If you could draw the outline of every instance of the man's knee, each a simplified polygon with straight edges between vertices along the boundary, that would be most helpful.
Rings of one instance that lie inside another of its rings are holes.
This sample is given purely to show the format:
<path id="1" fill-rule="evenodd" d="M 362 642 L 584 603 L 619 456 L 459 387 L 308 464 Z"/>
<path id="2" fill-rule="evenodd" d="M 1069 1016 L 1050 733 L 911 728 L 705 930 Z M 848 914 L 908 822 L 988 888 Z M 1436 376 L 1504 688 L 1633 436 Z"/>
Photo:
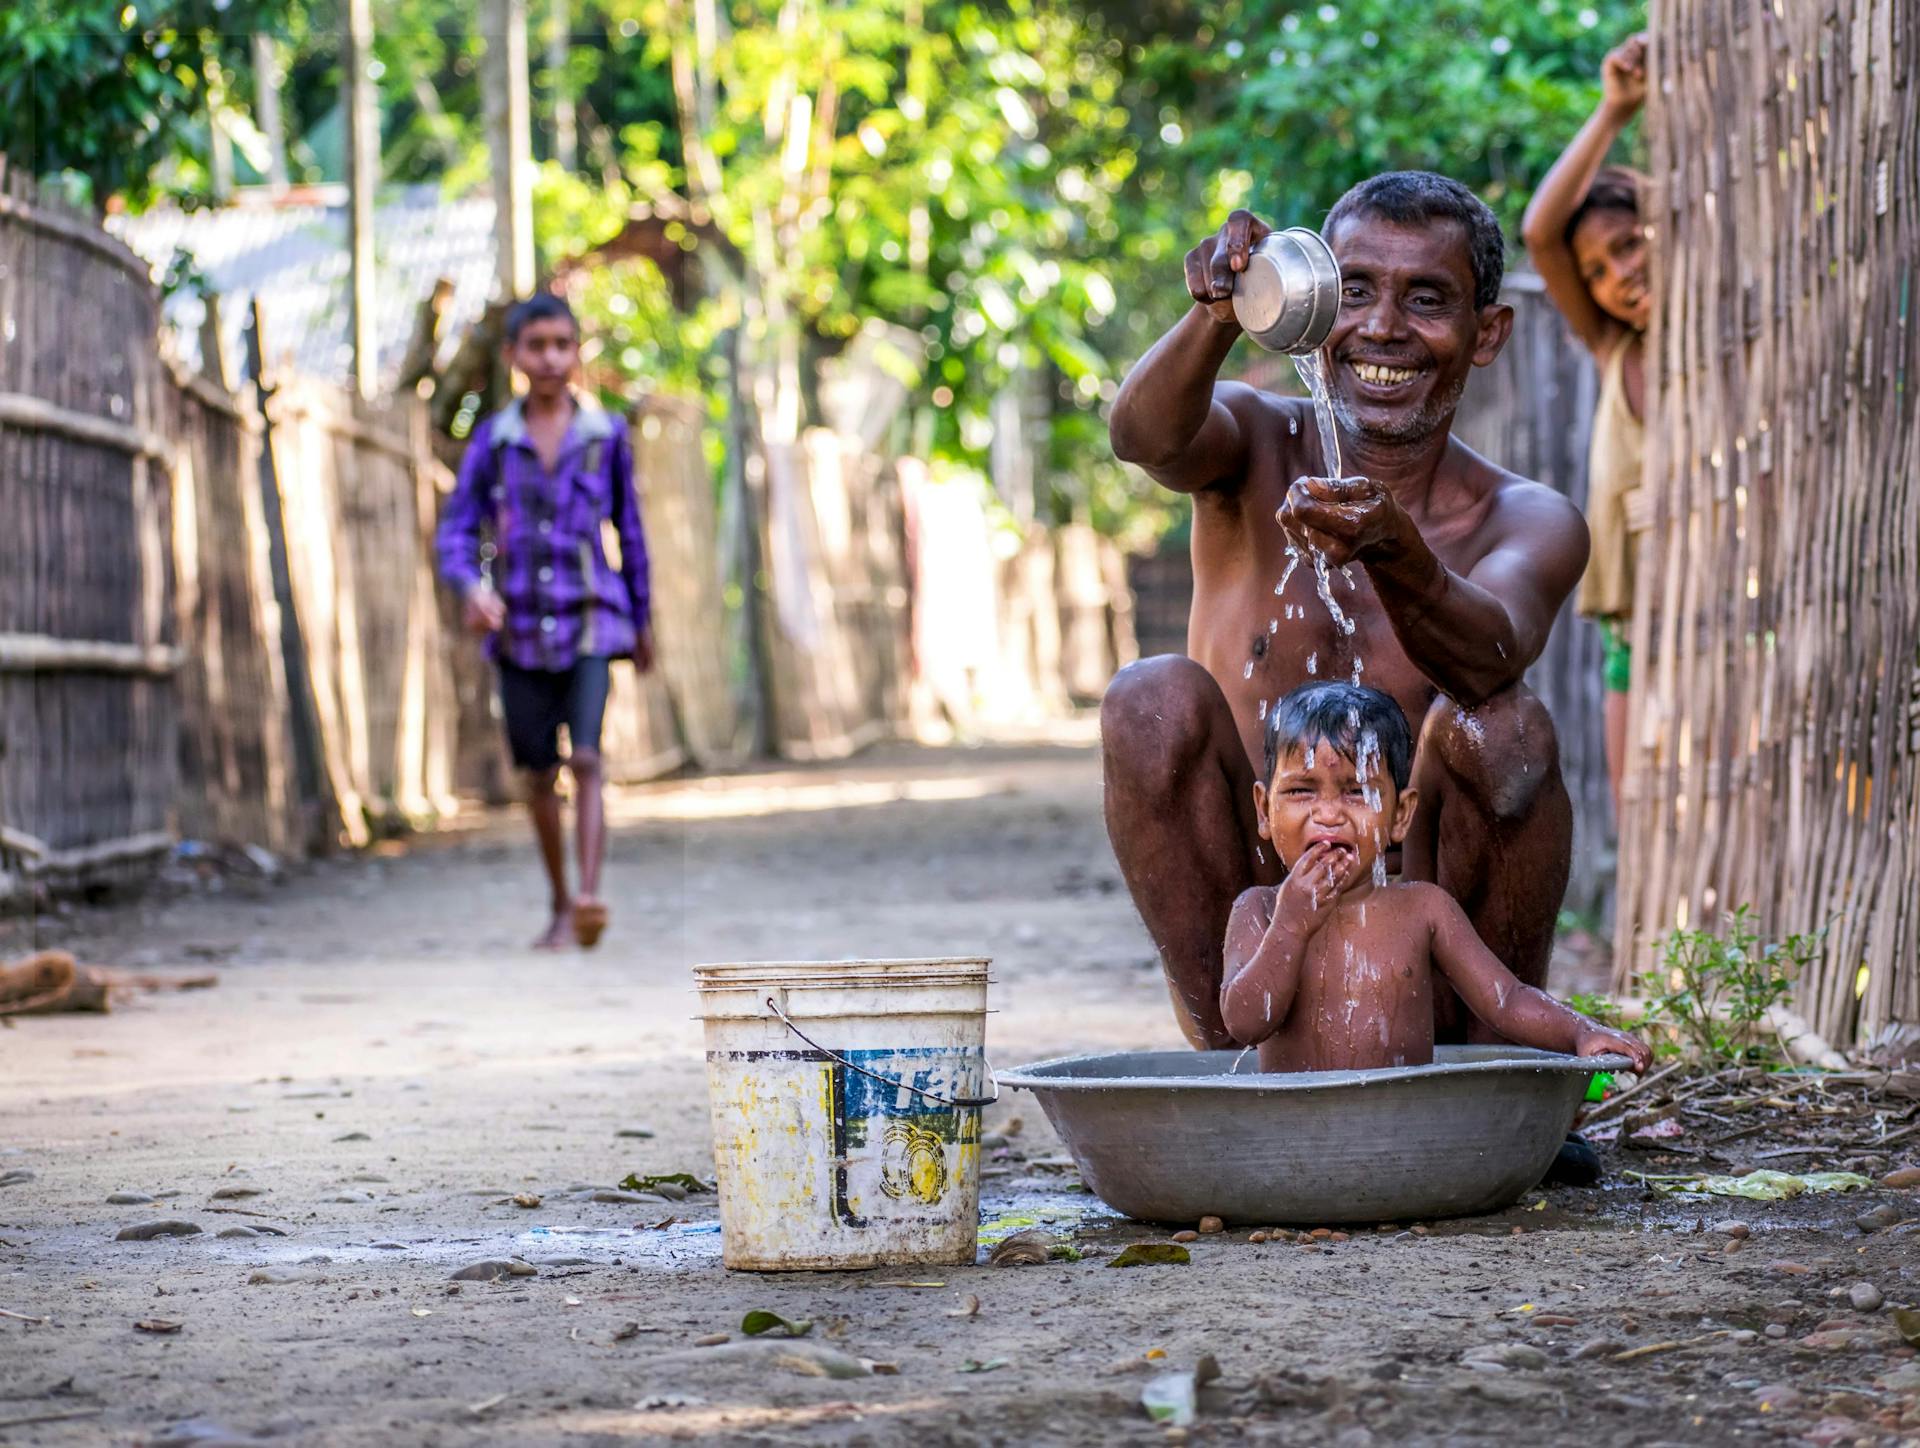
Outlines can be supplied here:
<path id="1" fill-rule="evenodd" d="M 599 750 L 590 748 L 576 748 L 571 751 L 566 766 L 576 783 L 582 785 L 599 783 L 601 776 L 602 764 Z"/>
<path id="2" fill-rule="evenodd" d="M 551 796 L 555 793 L 561 766 L 555 765 L 527 771 L 526 776 L 529 795 L 532 799 L 537 800 Z"/>
<path id="3" fill-rule="evenodd" d="M 1556 785 L 1560 776 L 1557 737 L 1550 713 L 1537 695 L 1523 685 L 1513 686 L 1470 710 L 1443 696 L 1435 700 L 1422 727 L 1421 753 L 1430 751 L 1462 788 L 1481 801 L 1496 819 L 1514 822 L 1528 815 L 1545 790 Z"/>
<path id="4" fill-rule="evenodd" d="M 1119 671 L 1109 685 L 1101 705 L 1102 744 L 1109 778 L 1119 775 L 1148 788 L 1168 787 L 1205 752 L 1212 733 L 1212 713 L 1219 687 L 1201 665 L 1182 655 L 1161 655 L 1137 661 Z"/>

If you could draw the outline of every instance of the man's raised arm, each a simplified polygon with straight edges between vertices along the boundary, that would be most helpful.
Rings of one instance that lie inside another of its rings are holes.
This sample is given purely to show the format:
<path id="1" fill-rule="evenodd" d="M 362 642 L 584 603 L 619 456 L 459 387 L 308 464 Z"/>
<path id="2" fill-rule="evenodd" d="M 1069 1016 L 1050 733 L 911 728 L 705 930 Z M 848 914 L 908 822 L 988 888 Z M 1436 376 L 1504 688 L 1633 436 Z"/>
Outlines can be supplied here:
<path id="1" fill-rule="evenodd" d="M 1244 473 L 1248 446 L 1237 405 L 1256 395 L 1240 384 L 1216 383 L 1219 368 L 1242 332 L 1230 304 L 1235 280 L 1254 248 L 1271 230 L 1248 211 L 1234 211 L 1217 235 L 1209 237 L 1186 255 L 1187 289 L 1197 304 L 1142 357 L 1123 382 L 1109 416 L 1110 439 L 1116 458 L 1139 465 L 1169 490 L 1193 492 Z"/>

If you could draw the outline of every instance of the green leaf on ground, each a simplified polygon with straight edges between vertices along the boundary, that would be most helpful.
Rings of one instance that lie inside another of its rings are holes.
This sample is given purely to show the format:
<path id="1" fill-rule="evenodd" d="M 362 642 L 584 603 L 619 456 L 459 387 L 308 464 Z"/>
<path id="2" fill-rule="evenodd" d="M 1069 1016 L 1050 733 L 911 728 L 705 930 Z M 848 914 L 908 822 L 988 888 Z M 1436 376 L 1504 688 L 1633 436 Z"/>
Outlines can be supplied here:
<path id="1" fill-rule="evenodd" d="M 757 1336 L 775 1331 L 787 1337 L 801 1337 L 809 1334 L 815 1324 L 809 1319 L 790 1320 L 766 1309 L 756 1309 L 747 1312 L 742 1320 L 741 1331 L 750 1336 Z"/>
<path id="2" fill-rule="evenodd" d="M 1008 1358 L 993 1358 L 984 1361 L 970 1358 L 962 1363 L 958 1371 L 964 1373 L 977 1373 L 993 1371 L 1011 1364 Z"/>
<path id="3" fill-rule="evenodd" d="M 1657 1176 L 1632 1173 L 1660 1191 L 1698 1193 L 1761 1200 L 1783 1200 L 1808 1192 L 1840 1192 L 1868 1188 L 1873 1184 L 1867 1177 L 1851 1172 L 1814 1172 L 1797 1174 L 1761 1169 L 1741 1176 L 1697 1175 Z"/>
<path id="4" fill-rule="evenodd" d="M 1184 1246 L 1172 1243 L 1134 1243 L 1125 1248 L 1108 1263 L 1109 1268 L 1122 1268 L 1149 1265 L 1185 1265 L 1191 1262 L 1189 1250 Z"/>
<path id="5" fill-rule="evenodd" d="M 617 1184 L 620 1189 L 628 1191 L 655 1191 L 662 1184 L 677 1186 L 689 1193 L 704 1193 L 713 1190 L 710 1186 L 691 1173 L 677 1172 L 645 1175 L 631 1173 Z"/>

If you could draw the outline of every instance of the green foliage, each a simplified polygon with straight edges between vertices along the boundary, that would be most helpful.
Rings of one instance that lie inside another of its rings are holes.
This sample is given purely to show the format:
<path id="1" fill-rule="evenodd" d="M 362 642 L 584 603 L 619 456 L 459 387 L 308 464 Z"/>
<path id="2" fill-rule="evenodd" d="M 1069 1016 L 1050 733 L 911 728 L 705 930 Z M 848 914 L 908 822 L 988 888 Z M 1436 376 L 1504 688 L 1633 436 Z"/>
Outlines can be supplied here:
<path id="1" fill-rule="evenodd" d="M 1614 1029 L 1627 1029 L 1627 1023 L 1623 1013 L 1615 1002 L 1608 996 L 1589 993 L 1575 993 L 1567 997 L 1566 1003 L 1569 1007 L 1599 1024 Z"/>
<path id="2" fill-rule="evenodd" d="M 1315 6 L 1288 0 L 1248 0 L 1217 24 L 1224 40 L 1203 62 L 1219 76 L 1221 102 L 1190 118 L 1191 141 L 1180 148 L 1199 165 L 1245 172 L 1254 207 L 1293 224 L 1313 224 L 1349 185 L 1381 171 L 1414 168 L 1441 171 L 1473 186 L 1513 233 L 1532 190 L 1597 100 L 1599 65 L 1607 50 L 1646 21 L 1642 0 L 1432 0 L 1412 8 L 1400 0 L 1347 0 Z"/>
<path id="3" fill-rule="evenodd" d="M 1794 978 L 1820 956 L 1826 931 L 1790 935 L 1779 941 L 1763 941 L 1754 925 L 1750 908 L 1744 905 L 1724 917 L 1724 932 L 1676 930 L 1663 937 L 1659 964 L 1641 980 L 1648 1002 L 1645 1020 L 1650 1027 L 1665 1028 L 1673 1040 L 1666 1053 L 1678 1052 L 1708 1067 L 1772 1059 L 1776 1053 L 1761 1026 L 1769 1009 L 1790 999 Z"/>

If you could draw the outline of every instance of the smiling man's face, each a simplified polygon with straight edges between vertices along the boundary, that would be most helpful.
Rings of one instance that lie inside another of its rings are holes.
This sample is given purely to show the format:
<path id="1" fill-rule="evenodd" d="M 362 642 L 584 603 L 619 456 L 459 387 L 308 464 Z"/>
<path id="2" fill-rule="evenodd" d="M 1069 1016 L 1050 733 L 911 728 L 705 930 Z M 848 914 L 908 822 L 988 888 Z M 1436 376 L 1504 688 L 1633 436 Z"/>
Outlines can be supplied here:
<path id="1" fill-rule="evenodd" d="M 1327 238 L 1341 269 L 1342 306 L 1326 347 L 1333 360 L 1329 381 L 1332 403 L 1342 427 L 1358 436 L 1388 442 L 1419 442 L 1447 425 L 1463 393 L 1471 368 L 1493 361 L 1511 328 L 1511 310 L 1499 304 L 1477 308 L 1467 228 L 1451 218 L 1404 224 L 1361 211 L 1341 219 Z"/>

